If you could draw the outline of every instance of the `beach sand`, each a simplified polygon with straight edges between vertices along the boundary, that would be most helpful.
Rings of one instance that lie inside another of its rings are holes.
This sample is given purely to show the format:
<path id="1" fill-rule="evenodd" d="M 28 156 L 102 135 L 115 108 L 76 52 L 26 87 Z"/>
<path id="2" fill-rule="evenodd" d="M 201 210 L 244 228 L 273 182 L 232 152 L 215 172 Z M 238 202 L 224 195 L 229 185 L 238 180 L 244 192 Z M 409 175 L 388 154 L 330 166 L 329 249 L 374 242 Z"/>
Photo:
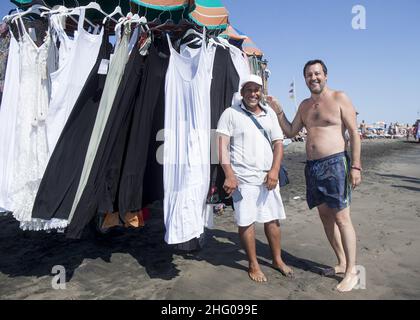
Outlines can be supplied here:
<path id="1" fill-rule="evenodd" d="M 291 183 L 281 191 L 285 206 L 287 219 L 281 223 L 283 258 L 295 271 L 295 279 L 286 278 L 270 267 L 270 252 L 262 225 L 257 225 L 257 253 L 268 282 L 261 285 L 248 279 L 246 255 L 240 246 L 232 211 L 228 210 L 221 216 L 215 216 L 214 229 L 206 231 L 205 246 L 201 251 L 187 254 L 174 250 L 163 242 L 163 212 L 155 208 L 145 227 L 139 230 L 117 231 L 101 239 L 92 235 L 82 240 L 66 240 L 62 234 L 51 234 L 21 231 L 11 217 L 0 217 L 0 299 L 174 299 L 178 300 L 259 299 L 420 299 L 420 144 L 395 140 L 363 141 L 362 153 L 363 171 L 363 184 L 353 193 L 352 216 L 357 235 L 357 263 L 366 276 L 359 289 L 343 294 L 334 290 L 340 279 L 338 276 L 326 277 L 320 275 L 321 268 L 334 265 L 336 261 L 325 235 L 316 210 L 310 211 L 306 205 L 303 169 L 305 160 L 303 143 L 294 143 L 286 148 L 285 159 Z M 66 290 L 56 290 L 52 288 L 53 276 L 51 272 L 54 265 L 63 265 L 66 270 Z"/>

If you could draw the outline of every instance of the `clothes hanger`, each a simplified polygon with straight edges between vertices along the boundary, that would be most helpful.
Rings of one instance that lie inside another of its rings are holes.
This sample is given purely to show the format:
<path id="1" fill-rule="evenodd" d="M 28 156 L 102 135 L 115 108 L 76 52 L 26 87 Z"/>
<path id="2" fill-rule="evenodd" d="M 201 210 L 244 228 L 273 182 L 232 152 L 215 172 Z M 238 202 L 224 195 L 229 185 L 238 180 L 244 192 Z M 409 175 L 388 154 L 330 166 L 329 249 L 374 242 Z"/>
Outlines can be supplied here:
<path id="1" fill-rule="evenodd" d="M 106 20 L 112 17 L 117 14 L 118 14 L 123 17 L 124 17 L 124 14 L 122 13 L 121 4 L 121 0 L 119 0 L 119 4 L 118 5 L 114 10 L 114 11 L 104 18 L 103 23 L 104 25 L 106 21 Z"/>
<path id="2" fill-rule="evenodd" d="M 41 13 L 41 17 L 43 17 L 46 15 L 61 14 L 65 15 L 64 14 L 68 12 L 77 9 L 79 6 L 80 8 L 78 1 L 76 0 L 74 0 L 76 5 L 76 8 L 69 8 L 65 7 L 65 1 L 63 0 L 63 5 L 58 7 L 57 9 L 51 10 L 49 12 L 45 12 Z M 96 28 L 96 25 L 90 21 L 90 20 L 85 17 L 85 20 L 91 27 Z M 70 15 L 70 19 L 77 24 L 78 23 L 77 19 L 76 19 Z M 80 12 L 78 12 L 73 15 L 80 15 Z"/>
<path id="3" fill-rule="evenodd" d="M 170 10 L 167 10 L 165 11 L 163 11 L 158 17 L 159 21 L 160 19 L 160 15 L 168 11 L 169 11 L 170 17 L 169 19 L 168 19 L 163 23 L 149 29 L 149 31 L 152 31 L 165 29 L 172 29 L 176 27 L 177 26 L 172 19 L 172 14 Z"/>
<path id="4" fill-rule="evenodd" d="M 50 11 L 50 8 L 37 4 L 35 4 L 25 11 L 21 11 L 14 14 L 5 16 L 3 19 L 4 21 L 8 21 L 12 20 L 12 22 L 16 20 L 13 20 L 17 18 L 31 13 L 41 15 L 41 13 L 44 12 L 40 10 L 49 11 Z"/>
<path id="5" fill-rule="evenodd" d="M 137 9 L 138 9 L 136 14 L 133 15 L 125 21 L 125 24 L 131 23 L 129 24 L 136 23 L 146 27 L 148 31 L 148 29 L 149 29 L 147 25 L 147 20 L 146 16 L 148 7 L 145 8 L 145 13 L 141 18 L 140 15 L 140 7 L 138 4 Z M 131 11 L 129 14 L 131 13 L 132 15 Z"/>
<path id="6" fill-rule="evenodd" d="M 116 24 L 114 29 L 119 29 L 125 22 L 133 17 L 133 15 L 131 11 L 129 12 L 128 12 L 127 16 L 124 16 L 120 18 Z"/>
<path id="7" fill-rule="evenodd" d="M 160 25 L 162 23 L 160 19 L 160 16 L 166 11 L 162 11 L 154 20 L 150 21 L 150 23 L 148 24 L 153 25 Z M 146 9 L 147 11 L 147 6 Z"/>
<path id="8" fill-rule="evenodd" d="M 75 8 L 69 12 L 65 13 L 67 15 L 76 15 L 79 10 L 80 12 L 80 9 L 86 9 L 84 10 L 93 9 L 101 13 L 105 16 L 108 16 L 108 14 L 102 10 L 102 9 L 99 4 L 95 1 L 96 2 L 91 2 L 87 5 L 86 6 L 82 6 Z M 110 16 L 110 20 L 111 20 L 116 23 L 119 22 Z"/>
<path id="9" fill-rule="evenodd" d="M 19 12 L 19 8 L 17 7 L 12 9 L 11 9 L 8 14 L 9 15 L 13 15 L 11 14 L 15 11 Z M 3 19 L 4 21 L 5 16 Z"/>

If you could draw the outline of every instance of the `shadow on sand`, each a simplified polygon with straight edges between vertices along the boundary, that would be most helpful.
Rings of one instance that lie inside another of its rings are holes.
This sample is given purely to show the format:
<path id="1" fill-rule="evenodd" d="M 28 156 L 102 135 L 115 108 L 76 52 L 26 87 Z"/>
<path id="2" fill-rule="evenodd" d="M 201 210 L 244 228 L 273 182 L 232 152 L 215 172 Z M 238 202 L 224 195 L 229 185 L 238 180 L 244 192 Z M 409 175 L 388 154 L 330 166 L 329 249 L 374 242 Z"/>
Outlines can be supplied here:
<path id="1" fill-rule="evenodd" d="M 183 255 L 186 258 L 202 260 L 217 267 L 221 265 L 245 271 L 248 271 L 247 267 L 243 265 L 243 261 L 248 261 L 244 249 L 243 251 L 240 244 L 239 235 L 235 232 L 229 232 L 222 230 L 217 230 L 207 230 L 205 240 L 206 238 L 204 249 L 200 251 L 194 256 Z M 323 271 L 331 267 L 313 261 L 300 258 L 293 255 L 285 250 L 282 250 L 282 257 L 285 263 L 295 269 L 299 269 L 322 275 Z M 260 264 L 266 266 L 271 267 L 272 256 L 269 245 L 257 239 L 256 242 L 256 249 Z M 339 280 L 341 279 L 334 275 L 327 277 Z"/>
<path id="2" fill-rule="evenodd" d="M 114 230 L 102 237 L 90 230 L 84 238 L 80 240 L 66 239 L 64 234 L 26 231 L 20 230 L 18 223 L 10 216 L 0 217 L 0 226 L 2 230 L 0 234 L 0 250 L 1 254 L 0 265 L 0 272 L 10 277 L 29 276 L 43 277 L 50 274 L 54 265 L 61 265 L 65 267 L 67 281 L 71 280 L 76 269 L 83 263 L 84 259 L 100 259 L 111 264 L 111 258 L 114 253 L 126 253 L 132 256 L 145 270 L 150 278 L 156 278 L 166 280 L 172 279 L 178 275 L 179 271 L 173 262 L 173 250 L 164 241 L 164 233 L 162 221 L 158 218 L 150 219 L 144 228 L 136 230 Z"/>
<path id="3" fill-rule="evenodd" d="M 85 259 L 101 259 L 109 264 L 114 253 L 130 254 L 152 279 L 170 280 L 178 276 L 180 272 L 174 262 L 174 255 L 182 256 L 184 259 L 203 260 L 215 266 L 221 265 L 241 270 L 248 270 L 240 263 L 247 260 L 245 253 L 241 248 L 238 233 L 219 230 L 206 230 L 204 246 L 201 250 L 189 253 L 176 250 L 164 242 L 164 229 L 162 212 L 154 212 L 144 228 L 136 230 L 114 230 L 105 236 L 99 236 L 90 231 L 83 240 L 70 240 L 65 238 L 64 234 L 22 231 L 18 228 L 18 223 L 10 216 L 0 217 L 0 226 L 2 230 L 0 234 L 0 272 L 11 277 L 30 276 L 41 277 L 51 275 L 53 266 L 60 265 L 64 266 L 66 270 L 66 279 L 69 283 L 73 277 L 75 270 L 80 267 Z M 312 261 L 299 258 L 288 252 L 283 250 L 282 255 L 285 262 L 292 267 L 319 274 L 329 267 Z M 262 265 L 271 265 L 266 261 L 271 261 L 271 253 L 268 245 L 256 239 L 257 254 Z"/>

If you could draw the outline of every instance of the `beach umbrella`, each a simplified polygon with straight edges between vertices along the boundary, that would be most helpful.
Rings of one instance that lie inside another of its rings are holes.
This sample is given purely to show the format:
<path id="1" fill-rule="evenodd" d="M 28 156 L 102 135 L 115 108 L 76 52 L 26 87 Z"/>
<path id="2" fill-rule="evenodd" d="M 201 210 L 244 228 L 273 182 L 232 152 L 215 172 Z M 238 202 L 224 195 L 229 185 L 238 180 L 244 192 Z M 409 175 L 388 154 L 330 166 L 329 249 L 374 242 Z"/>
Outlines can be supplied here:
<path id="1" fill-rule="evenodd" d="M 129 0 L 132 2 L 141 6 L 157 10 L 163 11 L 167 11 L 182 10 L 187 7 L 188 7 L 190 0 Z"/>
<path id="2" fill-rule="evenodd" d="M 133 4 L 137 5 L 137 11 L 134 7 L 134 10 L 143 15 L 150 21 L 154 20 L 155 18 L 159 18 L 162 22 L 169 18 L 176 22 L 185 17 L 188 13 L 189 5 L 192 0 L 130 0 Z"/>
<path id="3" fill-rule="evenodd" d="M 226 8 L 222 4 L 220 0 L 193 0 L 195 1 L 190 1 L 192 5 L 192 10 L 189 14 L 190 19 L 200 26 L 204 26 L 209 29 L 214 29 L 225 30 L 228 25 L 228 12 Z"/>
<path id="4" fill-rule="evenodd" d="M 225 31 L 222 32 L 219 36 L 224 38 L 227 39 L 240 40 L 244 40 L 248 37 L 247 36 L 229 24 L 228 25 Z"/>
<path id="5" fill-rule="evenodd" d="M 242 46 L 243 50 L 247 55 L 252 56 L 254 55 L 258 57 L 262 57 L 263 55 L 263 53 L 249 37 L 247 37 L 244 41 Z"/>

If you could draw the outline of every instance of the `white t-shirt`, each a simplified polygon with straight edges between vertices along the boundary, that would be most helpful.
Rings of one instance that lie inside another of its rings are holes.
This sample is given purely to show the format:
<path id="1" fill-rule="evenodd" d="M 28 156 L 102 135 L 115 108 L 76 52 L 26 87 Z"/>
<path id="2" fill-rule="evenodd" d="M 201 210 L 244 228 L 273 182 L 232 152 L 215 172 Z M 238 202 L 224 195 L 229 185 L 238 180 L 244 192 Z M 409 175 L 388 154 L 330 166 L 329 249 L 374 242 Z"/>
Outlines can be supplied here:
<path id="1" fill-rule="evenodd" d="M 257 127 L 250 117 L 246 113 L 244 105 L 241 102 L 232 106 L 224 111 L 219 120 L 217 129 L 217 133 L 225 135 L 230 137 L 230 157 L 232 168 L 240 184 L 259 185 L 263 184 L 268 171 L 272 168 L 273 154 L 272 148 L 262 132 Z M 269 107 L 261 105 L 263 111 L 258 115 L 254 116 L 267 133 L 271 141 L 283 140 L 283 133 L 278 123 L 277 117 L 274 111 Z"/>

